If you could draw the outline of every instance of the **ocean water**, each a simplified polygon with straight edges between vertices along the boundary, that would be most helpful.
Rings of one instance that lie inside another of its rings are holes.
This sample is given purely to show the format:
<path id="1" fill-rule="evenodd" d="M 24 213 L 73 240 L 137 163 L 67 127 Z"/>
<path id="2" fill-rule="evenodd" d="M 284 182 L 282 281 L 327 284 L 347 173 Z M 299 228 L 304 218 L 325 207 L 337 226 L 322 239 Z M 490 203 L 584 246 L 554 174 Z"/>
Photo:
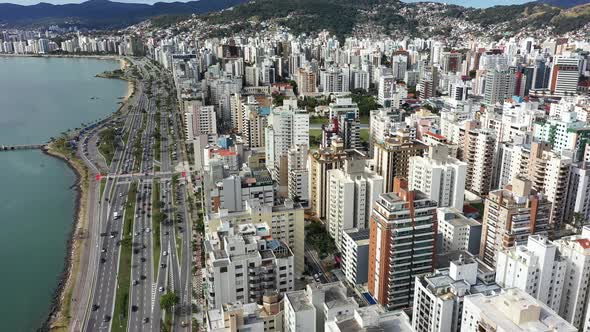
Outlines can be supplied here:
<path id="1" fill-rule="evenodd" d="M 3 331 L 35 331 L 47 317 L 52 298 L 65 265 L 68 238 L 72 230 L 75 204 L 75 174 L 63 161 L 44 155 L 40 150 L 0 152 L 0 265 L 0 315 Z M 103 118 L 117 109 L 119 100 L 127 91 L 127 82 L 96 78 L 94 74 L 118 68 L 120 63 L 110 60 L 67 58 L 26 58 L 0 57 L 0 145 L 42 143 L 68 129 Z"/>

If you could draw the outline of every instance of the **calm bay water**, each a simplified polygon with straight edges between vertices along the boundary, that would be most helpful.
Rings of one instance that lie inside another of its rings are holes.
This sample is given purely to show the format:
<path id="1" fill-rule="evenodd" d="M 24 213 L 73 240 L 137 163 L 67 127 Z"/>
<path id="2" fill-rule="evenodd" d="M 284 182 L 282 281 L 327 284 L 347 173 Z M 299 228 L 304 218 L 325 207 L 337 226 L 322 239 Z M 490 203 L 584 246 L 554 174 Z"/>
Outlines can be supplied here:
<path id="1" fill-rule="evenodd" d="M 40 326 L 47 316 L 53 294 L 63 270 L 68 237 L 71 231 L 75 205 L 75 192 L 71 187 L 75 182 L 75 175 L 63 161 L 45 155 L 38 151 L 21 151 L 17 152 L 0 152 L 0 272 L 0 319 L 3 331 L 34 331 Z M 97 73 L 118 68 L 118 62 L 93 59 L 51 58 L 0 58 L 0 145 L 34 143 L 42 143 L 66 130 L 104 117 L 116 110 L 118 99 L 126 94 L 127 84 L 123 81 L 94 78 Z"/>

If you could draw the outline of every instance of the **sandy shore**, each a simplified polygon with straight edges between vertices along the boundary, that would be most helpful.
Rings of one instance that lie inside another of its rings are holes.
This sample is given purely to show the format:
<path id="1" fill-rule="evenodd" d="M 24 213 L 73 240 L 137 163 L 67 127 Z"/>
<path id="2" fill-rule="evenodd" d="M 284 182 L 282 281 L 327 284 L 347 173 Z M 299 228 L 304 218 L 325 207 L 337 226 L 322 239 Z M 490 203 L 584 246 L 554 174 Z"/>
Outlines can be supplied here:
<path id="1" fill-rule="evenodd" d="M 128 84 L 128 87 L 126 97 L 125 95 L 122 101 L 125 105 L 129 99 L 133 94 L 135 90 L 135 82 L 130 80 L 127 80 Z M 120 69 L 124 70 L 128 68 L 130 65 L 128 60 L 124 58 L 119 58 L 120 68 Z"/>

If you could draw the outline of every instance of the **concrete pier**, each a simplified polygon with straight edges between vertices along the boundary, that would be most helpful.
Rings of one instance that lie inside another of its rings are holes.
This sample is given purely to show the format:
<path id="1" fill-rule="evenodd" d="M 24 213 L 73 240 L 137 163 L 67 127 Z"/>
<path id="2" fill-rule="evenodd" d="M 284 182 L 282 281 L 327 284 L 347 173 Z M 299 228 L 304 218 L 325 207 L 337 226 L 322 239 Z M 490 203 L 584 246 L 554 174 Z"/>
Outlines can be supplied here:
<path id="1" fill-rule="evenodd" d="M 21 145 L 0 145 L 0 151 L 10 151 L 25 150 L 40 149 L 44 148 L 47 144 L 25 144 Z"/>

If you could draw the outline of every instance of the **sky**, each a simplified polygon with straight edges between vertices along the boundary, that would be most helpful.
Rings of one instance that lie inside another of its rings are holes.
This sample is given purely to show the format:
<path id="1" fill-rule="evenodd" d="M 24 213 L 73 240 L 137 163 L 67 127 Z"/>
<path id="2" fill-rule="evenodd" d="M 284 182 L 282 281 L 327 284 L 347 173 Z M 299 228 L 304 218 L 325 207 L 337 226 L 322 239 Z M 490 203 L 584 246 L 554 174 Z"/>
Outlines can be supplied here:
<path id="1" fill-rule="evenodd" d="M 439 2 L 443 2 L 461 5 L 465 6 L 478 7 L 487 7 L 497 5 L 503 5 L 519 3 L 523 3 L 533 1 L 531 0 L 448 0 L 444 1 L 436 1 Z M 28 5 L 35 4 L 40 2 L 40 0 L 0 0 L 0 3 L 5 2 L 19 4 L 24 5 Z M 119 2 L 151 3 L 160 2 L 171 2 L 176 0 L 112 0 Z M 57 4 L 72 3 L 79 3 L 84 1 L 82 0 L 43 0 L 42 2 Z M 420 0 L 401 0 L 407 2 L 416 2 Z M 188 1 L 186 0 L 179 0 L 182 1 Z"/>

